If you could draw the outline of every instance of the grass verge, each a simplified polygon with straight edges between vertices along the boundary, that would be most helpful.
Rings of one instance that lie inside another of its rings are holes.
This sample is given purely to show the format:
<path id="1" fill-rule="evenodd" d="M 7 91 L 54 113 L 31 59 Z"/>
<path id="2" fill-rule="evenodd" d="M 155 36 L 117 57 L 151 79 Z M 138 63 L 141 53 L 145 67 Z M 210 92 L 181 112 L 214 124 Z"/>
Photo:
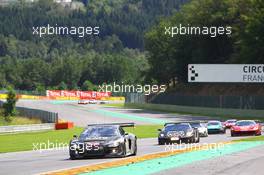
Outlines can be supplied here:
<path id="1" fill-rule="evenodd" d="M 103 104 L 103 106 L 108 107 L 113 107 L 120 108 L 124 108 L 125 106 L 125 104 L 123 103 L 115 103 L 111 104 Z"/>
<path id="2" fill-rule="evenodd" d="M 246 120 L 259 120 L 263 122 L 264 122 L 264 115 L 262 116 L 246 116 L 242 114 L 244 113 L 239 113 L 236 115 L 232 114 L 232 111 L 230 115 L 229 112 L 226 112 L 226 114 L 218 114 L 221 113 L 217 110 L 221 110 L 223 109 L 205 108 L 202 111 L 204 112 L 192 112 L 192 110 L 190 110 L 188 112 L 178 111 L 170 111 L 172 110 L 168 108 L 156 109 L 158 108 L 148 106 L 148 107 L 141 106 L 137 104 L 125 104 L 124 107 L 125 108 L 131 109 L 132 108 L 142 109 L 155 111 L 168 113 L 173 114 L 187 115 L 196 116 L 202 116 L 210 118 L 213 120 L 225 120 L 229 119 Z M 209 109 L 212 110 L 212 111 L 209 112 L 213 114 L 207 114 Z M 191 107 L 186 107 L 189 108 L 191 109 Z M 212 112 L 214 110 L 216 112 Z M 188 110 L 184 109 L 185 110 L 187 111 Z M 197 107 L 192 107 L 195 108 Z M 183 108 L 185 108 L 184 106 Z"/>
<path id="3" fill-rule="evenodd" d="M 40 132 L 23 133 L 11 134 L 0 135 L 1 144 L 0 145 L 0 153 L 13 152 L 24 151 L 33 150 L 34 147 L 33 144 L 38 144 L 42 143 L 47 145 L 49 143 L 59 144 L 63 145 L 68 144 L 74 134 L 79 135 L 83 130 L 83 128 L 77 127 L 75 127 L 75 128 L 67 130 L 59 130 Z M 155 125 L 147 125 L 143 126 L 139 125 L 141 126 L 137 126 L 134 128 L 125 128 L 126 132 L 134 133 L 138 138 L 150 138 L 157 137 L 157 129 L 162 127 L 163 126 Z M 43 146 L 42 149 L 44 149 Z"/>
<path id="4" fill-rule="evenodd" d="M 264 141 L 264 136 L 255 136 L 257 137 L 245 138 L 237 140 L 234 140 L 234 142 L 245 141 Z"/>
<path id="5" fill-rule="evenodd" d="M 36 118 L 28 118 L 21 116 L 19 116 L 13 117 L 12 121 L 10 122 L 5 121 L 3 115 L 3 109 L 0 109 L 0 126 L 16 125 L 34 124 L 38 124 L 42 123 L 40 119 Z"/>

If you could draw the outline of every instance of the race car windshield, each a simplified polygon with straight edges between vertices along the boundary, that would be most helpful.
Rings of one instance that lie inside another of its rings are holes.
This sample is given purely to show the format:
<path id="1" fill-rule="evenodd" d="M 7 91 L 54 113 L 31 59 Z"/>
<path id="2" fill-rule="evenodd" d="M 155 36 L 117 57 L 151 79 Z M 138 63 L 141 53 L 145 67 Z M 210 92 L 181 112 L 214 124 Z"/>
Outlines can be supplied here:
<path id="1" fill-rule="evenodd" d="M 190 123 L 192 127 L 198 127 L 196 128 L 201 127 L 201 124 L 199 123 Z"/>
<path id="2" fill-rule="evenodd" d="M 242 122 L 237 122 L 236 125 L 239 126 L 244 126 L 255 125 L 255 122 L 251 121 L 240 121 Z"/>
<path id="3" fill-rule="evenodd" d="M 80 139 L 92 138 L 111 137 L 113 137 L 118 135 L 119 133 L 117 129 L 117 128 L 109 126 L 109 127 L 103 126 L 105 127 L 88 127 L 88 129 L 87 129 L 80 135 Z"/>
<path id="4" fill-rule="evenodd" d="M 208 124 L 209 126 L 212 125 L 219 125 L 219 122 L 209 122 Z"/>
<path id="5" fill-rule="evenodd" d="M 181 124 L 178 124 L 174 125 L 170 125 L 165 127 L 165 131 L 184 131 L 190 129 L 189 125 Z"/>

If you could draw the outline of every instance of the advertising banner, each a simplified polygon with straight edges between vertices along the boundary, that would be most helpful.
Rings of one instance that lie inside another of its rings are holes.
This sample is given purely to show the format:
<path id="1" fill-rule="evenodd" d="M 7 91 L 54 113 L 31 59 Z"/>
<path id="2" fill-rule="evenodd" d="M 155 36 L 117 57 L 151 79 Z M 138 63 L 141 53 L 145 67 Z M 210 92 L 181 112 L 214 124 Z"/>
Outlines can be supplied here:
<path id="1" fill-rule="evenodd" d="M 71 97 L 83 99 L 101 99 L 103 97 L 110 97 L 111 95 L 111 93 L 109 92 L 104 92 L 88 91 L 75 91 L 59 90 L 47 90 L 46 92 L 46 96 L 51 98 L 66 97 Z"/>

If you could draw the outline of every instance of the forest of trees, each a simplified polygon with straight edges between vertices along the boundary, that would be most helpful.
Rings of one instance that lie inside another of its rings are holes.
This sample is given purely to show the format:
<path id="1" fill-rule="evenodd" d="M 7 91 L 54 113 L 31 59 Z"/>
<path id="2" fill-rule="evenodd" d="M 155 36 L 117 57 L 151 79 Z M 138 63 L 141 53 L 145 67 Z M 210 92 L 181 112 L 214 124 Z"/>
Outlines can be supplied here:
<path id="1" fill-rule="evenodd" d="M 161 20 L 159 24 L 146 34 L 145 46 L 149 54 L 148 59 L 150 65 L 149 74 L 160 83 L 167 83 L 176 80 L 182 82 L 187 82 L 187 65 L 196 63 L 197 64 L 201 63 L 214 64 L 224 63 L 245 64 L 264 64 L 264 0 L 194 0 L 184 6 L 171 17 Z M 164 34 L 164 30 L 165 26 L 179 26 L 179 24 L 186 26 L 209 26 L 222 27 L 231 26 L 232 28 L 232 35 L 220 35 L 216 37 L 211 37 L 208 35 L 179 35 L 172 37 Z M 160 69 L 161 66 L 165 69 Z"/>
<path id="2" fill-rule="evenodd" d="M 51 0 L 39 0 L 38 2 L 32 3 L 27 3 L 23 1 L 6 6 L 0 7 L 0 88 L 10 85 L 17 89 L 24 90 L 31 90 L 51 88 L 64 88 L 75 89 L 84 87 L 86 81 L 98 85 L 104 83 L 118 82 L 131 83 L 143 83 L 146 79 L 146 72 L 148 72 L 149 64 L 146 58 L 144 50 L 144 33 L 155 24 L 157 24 L 159 18 L 163 16 L 168 16 L 178 9 L 185 0 L 116 0 L 112 1 L 106 0 L 92 0 L 86 1 L 85 9 L 73 10 L 55 3 Z M 32 34 L 32 26 L 45 26 L 48 24 L 62 26 L 100 26 L 100 36 L 87 36 L 83 38 L 79 38 L 75 36 L 51 36 L 39 37 Z"/>
<path id="3" fill-rule="evenodd" d="M 84 88 L 91 83 L 97 85 L 104 83 L 120 82 L 129 83 L 163 83 L 168 84 L 173 80 L 186 82 L 187 76 L 187 64 L 192 63 L 264 63 L 264 1 L 260 0 L 139 0 L 85 0 L 85 7 L 77 10 L 73 10 L 54 3 L 50 0 L 39 0 L 39 2 L 31 3 L 20 2 L 9 6 L 0 7 L 0 89 L 12 85 L 15 89 L 30 90 L 53 88 L 71 89 Z M 48 24 L 64 26 L 100 26 L 100 35 L 81 38 L 74 36 L 46 36 L 41 38 L 32 34 L 32 26 L 44 26 Z M 176 36 L 172 38 L 163 34 L 165 26 L 176 26 L 180 24 L 198 26 L 232 26 L 232 36 L 223 35 L 213 38 L 209 36 L 194 35 Z"/>

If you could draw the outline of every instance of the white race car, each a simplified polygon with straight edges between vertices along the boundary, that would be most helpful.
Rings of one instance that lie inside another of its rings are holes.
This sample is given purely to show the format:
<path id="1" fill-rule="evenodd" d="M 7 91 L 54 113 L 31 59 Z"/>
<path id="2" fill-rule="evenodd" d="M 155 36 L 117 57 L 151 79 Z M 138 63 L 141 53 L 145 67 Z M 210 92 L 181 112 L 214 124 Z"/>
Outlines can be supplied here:
<path id="1" fill-rule="evenodd" d="M 190 124 L 193 128 L 197 128 L 200 136 L 204 137 L 208 137 L 208 130 L 206 124 L 207 123 L 199 122 L 190 122 Z"/>

